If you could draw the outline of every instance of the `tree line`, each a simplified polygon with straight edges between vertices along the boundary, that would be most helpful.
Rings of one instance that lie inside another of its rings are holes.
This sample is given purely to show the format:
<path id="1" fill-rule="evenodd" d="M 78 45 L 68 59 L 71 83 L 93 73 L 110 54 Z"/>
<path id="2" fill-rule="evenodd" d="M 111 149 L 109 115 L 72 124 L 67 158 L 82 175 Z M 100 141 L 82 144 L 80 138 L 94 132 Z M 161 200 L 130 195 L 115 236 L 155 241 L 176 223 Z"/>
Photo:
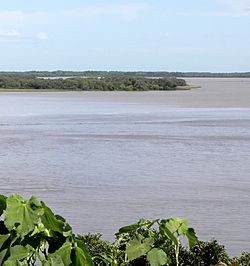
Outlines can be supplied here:
<path id="1" fill-rule="evenodd" d="M 0 72 L 0 76 L 8 76 L 31 77 L 66 77 L 64 76 L 71 77 L 226 77 L 230 78 L 237 77 L 242 77 L 240 78 L 250 77 L 250 72 L 216 72 L 218 73 L 212 72 L 181 72 L 153 71 L 66 71 L 58 70 L 56 71 L 37 71 L 15 72 L 8 72 L 4 71 Z"/>
<path id="2" fill-rule="evenodd" d="M 96 77 L 82 78 L 78 77 L 70 78 L 60 78 L 52 79 L 40 78 L 32 76 L 28 76 L 26 75 L 10 75 L 0 76 L 0 88 L 13 89 L 31 89 L 62 90 L 68 90 L 91 91 L 95 90 L 102 91 L 112 91 L 116 90 L 135 91 L 160 90 L 175 90 L 177 86 L 186 86 L 185 80 L 181 79 L 167 77 L 163 78 L 159 78 L 151 79 L 153 78 L 135 77 L 122 76 L 116 77 Z"/>

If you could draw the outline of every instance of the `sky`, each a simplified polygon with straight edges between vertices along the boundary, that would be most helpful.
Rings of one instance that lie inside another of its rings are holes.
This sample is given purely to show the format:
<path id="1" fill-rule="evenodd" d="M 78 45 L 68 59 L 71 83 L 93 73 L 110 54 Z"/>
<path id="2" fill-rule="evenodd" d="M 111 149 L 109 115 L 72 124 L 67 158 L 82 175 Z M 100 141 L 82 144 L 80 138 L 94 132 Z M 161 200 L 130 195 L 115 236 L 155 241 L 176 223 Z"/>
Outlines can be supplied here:
<path id="1" fill-rule="evenodd" d="M 140 0 L 126 1 L 90 0 L 92 1 L 76 0 L 15 0 L 5 1 L 1 0 L 0 5 L 0 70 L 95 70 L 158 71 L 199 71 L 222 72 L 250 72 L 250 0 L 164 0 L 144 1 Z"/>

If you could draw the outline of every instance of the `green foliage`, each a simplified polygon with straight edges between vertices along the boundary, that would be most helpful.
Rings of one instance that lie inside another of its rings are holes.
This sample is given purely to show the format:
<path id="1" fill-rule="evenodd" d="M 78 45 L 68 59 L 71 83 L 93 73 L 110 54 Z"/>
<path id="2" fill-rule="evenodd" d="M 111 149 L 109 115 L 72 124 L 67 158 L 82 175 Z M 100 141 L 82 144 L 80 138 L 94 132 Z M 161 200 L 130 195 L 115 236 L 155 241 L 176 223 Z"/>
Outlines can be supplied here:
<path id="1" fill-rule="evenodd" d="M 179 264 L 180 242 L 180 236 L 186 236 L 188 240 L 189 244 L 189 247 L 192 248 L 198 241 L 194 229 L 188 227 L 188 221 L 183 219 L 174 218 L 170 218 L 172 219 L 162 220 L 159 224 L 159 229 L 161 233 L 171 240 L 174 246 L 175 252 L 175 256 L 176 266 L 180 265 Z"/>
<path id="2" fill-rule="evenodd" d="M 0 217 L 3 213 L 3 212 L 6 208 L 6 199 L 8 198 L 3 195 L 0 195 Z"/>
<path id="3" fill-rule="evenodd" d="M 100 234 L 89 234 L 82 236 L 78 236 L 78 239 L 84 243 L 88 249 L 91 256 L 95 264 L 96 265 L 100 266 L 107 265 L 117 266 L 121 265 L 125 265 L 125 251 L 122 244 L 118 242 L 112 243 L 111 242 L 102 240 Z"/>
<path id="4" fill-rule="evenodd" d="M 131 261 L 140 257 L 148 253 L 152 248 L 154 243 L 154 239 L 149 237 L 146 238 L 139 234 L 138 234 L 128 242 L 127 241 L 126 248 L 126 254 L 128 258 L 128 261 Z"/>
<path id="5" fill-rule="evenodd" d="M 185 262 L 187 266 L 190 265 L 195 265 L 199 266 L 206 265 L 216 265 L 220 263 L 221 262 L 228 264 L 230 260 L 227 254 L 226 253 L 224 246 L 219 244 L 216 240 L 211 240 L 213 241 L 205 242 L 198 242 L 190 251 L 185 257 Z"/>
<path id="6" fill-rule="evenodd" d="M 17 89 L 33 89 L 38 90 L 42 89 L 53 90 L 72 90 L 83 91 L 87 90 L 91 91 L 95 90 L 102 91 L 112 91 L 116 90 L 135 91 L 160 90 L 174 90 L 178 86 L 184 86 L 187 84 L 184 80 L 171 77 L 157 78 L 156 79 L 141 77 L 126 76 L 104 77 L 99 78 L 97 77 L 91 77 L 85 78 L 81 77 L 63 78 L 50 79 L 38 78 L 35 76 L 24 75 L 10 75 L 0 76 L 0 88 Z"/>
<path id="7" fill-rule="evenodd" d="M 81 266 L 90 266 L 94 265 L 91 257 L 83 242 L 77 240 L 70 227 L 62 217 L 54 215 L 52 211 L 42 202 L 38 201 L 34 196 L 29 199 L 25 199 L 18 195 L 14 195 L 7 198 L 0 195 L 0 210 L 3 220 L 0 224 L 0 265 L 6 266 L 23 265 L 36 265 L 37 261 L 40 261 L 40 264 L 46 266 L 68 266 L 72 265 Z"/>
<path id="8" fill-rule="evenodd" d="M 250 253 L 243 252 L 245 253 L 241 253 L 243 254 L 237 258 L 235 258 L 231 261 L 233 261 L 231 265 L 229 266 L 249 266 L 250 264 Z"/>
<path id="9" fill-rule="evenodd" d="M 215 266 L 219 265 L 238 266 L 245 266 L 250 265 L 250 253 L 244 253 L 238 258 L 230 259 L 222 245 L 215 240 L 208 242 L 204 242 L 198 241 L 194 229 L 190 228 L 187 220 L 177 218 L 149 220 L 141 219 L 136 223 L 120 228 L 113 243 L 102 240 L 100 234 L 79 236 L 76 237 L 72 232 L 70 225 L 60 216 L 54 214 L 50 208 L 46 206 L 44 202 L 39 201 L 34 197 L 26 199 L 19 195 L 13 195 L 8 198 L 0 194 L 0 266 L 29 266 L 33 265 L 52 266 L 141 266 L 145 265 L 154 266 L 161 266 L 165 265 L 172 266 Z M 185 237 L 188 243 L 188 248 L 183 245 L 180 240 Z"/>
<path id="10" fill-rule="evenodd" d="M 150 264 L 152 266 L 159 266 L 169 264 L 171 263 L 171 260 L 163 250 L 159 248 L 154 248 L 150 250 L 147 255 L 147 260 Z"/>
<path id="11" fill-rule="evenodd" d="M 94 257 L 94 261 L 95 265 L 118 265 L 138 266 L 149 265 L 163 265 L 176 266 L 176 260 L 175 247 L 173 244 L 172 240 L 167 239 L 163 241 L 159 232 L 153 228 L 152 229 L 144 227 L 141 228 L 134 225 L 124 227 L 120 229 L 123 233 L 117 236 L 116 242 L 112 243 L 101 240 L 101 235 L 92 235 L 78 236 L 87 246 L 92 257 Z M 179 265 L 184 266 L 207 266 L 218 265 L 222 262 L 229 266 L 243 266 L 250 265 L 245 262 L 245 264 L 229 264 L 237 259 L 230 260 L 223 246 L 216 241 L 215 240 L 207 242 L 202 242 L 198 241 L 192 248 L 188 249 L 182 245 L 179 246 Z M 126 247 L 129 242 L 133 241 L 132 244 L 137 245 L 136 251 L 132 251 L 132 255 L 137 254 L 139 257 L 131 261 L 128 259 Z M 146 255 L 142 245 L 145 238 L 149 238 L 149 235 L 155 239 L 153 246 Z M 136 234 L 144 235 L 144 239 L 139 236 L 139 241 L 135 242 L 134 240 Z M 247 255 L 243 256 L 240 261 L 247 261 Z M 127 228 L 128 232 L 124 232 L 125 228 Z M 131 230 L 134 227 L 135 231 Z M 142 223 L 143 219 L 139 222 Z"/>
<path id="12" fill-rule="evenodd" d="M 36 200 L 33 196 L 30 200 L 24 200 L 21 196 L 15 195 L 7 198 L 6 203 L 6 210 L 4 211 L 5 221 L 5 226 L 9 231 L 14 230 L 16 231 L 18 237 L 24 238 L 28 233 L 33 231 L 43 213 L 43 209 L 40 202 Z"/>
<path id="13" fill-rule="evenodd" d="M 169 247 L 169 244 L 173 246 L 174 250 L 175 258 L 175 265 L 179 265 L 180 240 L 180 236 L 186 236 L 188 240 L 190 249 L 196 244 L 198 240 L 193 229 L 188 227 L 188 221 L 186 220 L 175 218 L 164 220 L 156 220 L 150 221 L 140 220 L 138 223 L 127 226 L 121 228 L 116 235 L 119 237 L 129 236 L 130 238 L 126 244 L 126 254 L 128 261 L 132 261 L 141 257 L 145 255 L 150 265 L 170 265 L 171 261 L 168 250 L 167 251 L 166 246 Z"/>

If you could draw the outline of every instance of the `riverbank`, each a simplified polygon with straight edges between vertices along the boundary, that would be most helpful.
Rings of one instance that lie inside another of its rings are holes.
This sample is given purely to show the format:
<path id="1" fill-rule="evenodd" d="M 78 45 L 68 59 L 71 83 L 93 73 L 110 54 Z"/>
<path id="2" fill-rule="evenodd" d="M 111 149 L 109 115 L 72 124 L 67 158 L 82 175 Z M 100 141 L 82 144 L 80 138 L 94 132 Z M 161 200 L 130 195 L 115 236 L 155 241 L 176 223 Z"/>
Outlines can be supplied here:
<path id="1" fill-rule="evenodd" d="M 39 92 L 37 93 L 42 92 L 60 92 L 65 91 L 67 90 L 63 90 L 57 89 L 59 90 L 53 89 L 33 89 L 25 88 L 27 89 L 23 88 L 25 89 L 15 88 L 0 88 L 0 92 Z M 72 90 L 68 90 L 66 91 L 70 91 Z"/>
<path id="2" fill-rule="evenodd" d="M 22 88 L 24 89 L 18 88 L 0 88 L 0 92 L 39 92 L 37 93 L 42 92 L 92 92 L 90 91 L 99 92 L 97 91 L 104 92 L 101 90 L 84 90 L 60 89 L 36 89 Z M 201 86 L 192 86 L 186 85 L 188 86 L 178 86 L 176 87 L 172 90 L 170 91 L 177 91 L 184 90 L 182 91 L 190 90 L 194 89 L 201 88 Z M 137 91 L 129 91 L 132 92 L 139 92 Z M 117 92 L 116 91 L 115 89 L 113 92 Z M 122 91 L 120 90 L 116 90 L 118 91 Z M 125 92 L 128 90 L 124 90 Z"/>
<path id="3" fill-rule="evenodd" d="M 186 86 L 178 86 L 177 85 L 176 90 L 189 90 L 201 88 L 201 86 L 195 85 L 197 86 L 188 85 Z"/>
<path id="4" fill-rule="evenodd" d="M 218 79 L 212 78 L 208 79 L 202 78 L 186 79 L 186 81 L 191 86 L 179 88 L 182 90 L 158 91 L 81 91 L 59 90 L 35 90 L 28 89 L 24 90 L 20 89 L 1 89 L 0 92 L 2 96 L 9 93 L 15 93 L 19 96 L 23 91 L 26 94 L 46 97 L 48 91 L 49 95 L 61 100 L 74 101 L 76 98 L 84 104 L 88 105 L 93 102 L 99 102 L 111 107 L 114 102 L 119 108 L 123 106 L 129 106 L 138 107 L 142 106 L 145 111 L 150 110 L 154 107 L 162 111 L 166 108 L 250 108 L 250 79 L 243 79 L 237 78 L 233 79 L 223 78 Z"/>

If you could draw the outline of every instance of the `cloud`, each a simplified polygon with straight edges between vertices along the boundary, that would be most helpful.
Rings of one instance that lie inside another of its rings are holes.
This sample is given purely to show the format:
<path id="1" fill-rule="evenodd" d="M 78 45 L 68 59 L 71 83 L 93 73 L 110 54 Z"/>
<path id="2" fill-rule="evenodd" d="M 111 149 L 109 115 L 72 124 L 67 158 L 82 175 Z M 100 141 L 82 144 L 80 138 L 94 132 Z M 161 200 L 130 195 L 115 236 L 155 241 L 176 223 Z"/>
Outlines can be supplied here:
<path id="1" fill-rule="evenodd" d="M 212 10 L 207 10 L 202 8 L 194 10 L 190 10 L 189 12 L 177 12 L 178 15 L 183 16 L 197 16 L 218 17 L 239 17 L 250 16 L 250 0 L 213 0 L 215 4 L 219 4 L 219 7 L 216 8 L 216 7 Z"/>
<path id="2" fill-rule="evenodd" d="M 137 3 L 132 3 L 128 4 L 115 4 L 105 5 L 101 4 L 97 5 L 83 5 L 78 8 L 69 10 L 71 9 L 64 10 L 64 9 L 53 11 L 52 10 L 43 12 L 39 11 L 8 10 L 0 10 L 0 40 L 20 39 L 21 35 L 19 31 L 25 32 L 27 36 L 31 35 L 27 31 L 34 31 L 34 27 L 38 29 L 49 27 L 54 24 L 55 20 L 58 21 L 64 21 L 64 20 L 77 18 L 83 21 L 87 21 L 96 18 L 106 16 L 111 16 L 119 18 L 133 18 L 145 11 L 149 6 L 145 4 Z M 47 31 L 42 31 L 37 34 L 36 38 L 42 41 L 46 41 L 49 37 Z"/>
<path id="3" fill-rule="evenodd" d="M 232 8 L 236 10 L 244 10 L 245 8 L 249 8 L 250 6 L 250 0 L 222 0 L 224 3 L 225 4 Z"/>
<path id="4" fill-rule="evenodd" d="M 225 7 L 226 11 L 225 9 L 224 15 L 233 16 L 250 16 L 250 0 L 221 0 L 221 1 Z"/>
<path id="5" fill-rule="evenodd" d="M 3 22 L 9 22 L 13 21 L 16 22 L 22 20 L 24 18 L 25 14 L 23 11 L 16 10 L 13 10 L 9 11 L 0 11 L 0 21 Z"/>
<path id="6" fill-rule="evenodd" d="M 24 18 L 25 16 L 23 12 L 22 11 L 18 11 L 12 10 L 14 11 L 0 11 L 0 39 L 3 40 L 11 40 L 18 39 L 21 37 L 20 30 L 24 22 Z"/>
<path id="7" fill-rule="evenodd" d="M 59 19 L 63 19 L 66 17 L 78 17 L 87 19 L 91 17 L 105 16 L 130 17 L 136 16 L 142 12 L 148 9 L 149 6 L 147 4 L 135 3 L 130 4 L 121 4 L 99 5 L 87 5 L 74 9 L 61 10 L 41 12 L 40 11 L 26 12 L 20 10 L 0 11 L 0 25 L 6 24 L 11 25 L 23 25 L 29 23 L 50 23 L 54 22 L 55 18 Z"/>
<path id="8" fill-rule="evenodd" d="M 38 39 L 42 41 L 44 41 L 48 40 L 49 37 L 47 32 L 39 32 L 37 36 Z"/>
<path id="9" fill-rule="evenodd" d="M 132 4 L 121 4 L 99 5 L 88 5 L 82 6 L 76 9 L 59 10 L 55 11 L 46 11 L 42 12 L 38 11 L 29 12 L 25 12 L 21 10 L 0 11 L 0 23 L 1 27 L 8 26 L 14 28 L 23 26 L 39 24 L 49 24 L 54 23 L 55 19 L 62 20 L 68 17 L 72 17 L 73 18 L 78 17 L 83 19 L 96 18 L 94 17 L 105 16 L 128 17 L 135 17 L 149 8 L 148 4 L 134 3 Z"/>
<path id="10" fill-rule="evenodd" d="M 25 12 L 21 10 L 10 10 L 6 11 L 0 11 L 0 26 L 3 27 L 20 27 L 24 26 L 28 24 L 44 23 L 48 21 L 49 17 L 52 17 L 53 14 L 48 12 L 36 12 L 38 11 L 30 12 Z"/>
<path id="11" fill-rule="evenodd" d="M 0 40 L 11 40 L 20 39 L 22 36 L 20 32 L 14 29 L 13 29 L 6 31 L 0 30 Z"/>

